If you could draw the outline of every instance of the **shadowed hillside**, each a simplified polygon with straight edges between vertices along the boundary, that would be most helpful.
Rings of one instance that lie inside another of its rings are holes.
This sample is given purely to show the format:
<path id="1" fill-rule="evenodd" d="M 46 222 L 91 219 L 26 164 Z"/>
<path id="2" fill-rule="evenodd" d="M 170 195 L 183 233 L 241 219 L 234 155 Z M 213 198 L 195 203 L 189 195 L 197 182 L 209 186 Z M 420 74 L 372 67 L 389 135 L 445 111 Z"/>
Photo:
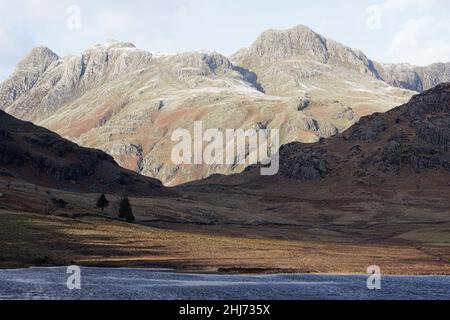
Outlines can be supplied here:
<path id="1" fill-rule="evenodd" d="M 157 180 L 141 176 L 133 172 L 120 167 L 111 156 L 99 150 L 84 148 L 73 143 L 48 130 L 20 120 L 0 111 L 0 174 L 3 178 L 18 179 L 39 185 L 59 189 L 70 190 L 80 192 L 125 192 L 144 195 L 168 195 L 173 194 Z"/>

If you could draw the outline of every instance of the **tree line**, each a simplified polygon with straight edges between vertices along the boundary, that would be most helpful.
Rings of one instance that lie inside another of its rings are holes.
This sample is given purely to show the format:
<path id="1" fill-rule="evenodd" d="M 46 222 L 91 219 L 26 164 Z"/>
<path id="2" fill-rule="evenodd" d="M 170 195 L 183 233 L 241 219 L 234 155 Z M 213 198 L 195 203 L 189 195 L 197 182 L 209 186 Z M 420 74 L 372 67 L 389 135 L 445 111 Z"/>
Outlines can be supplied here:
<path id="1" fill-rule="evenodd" d="M 135 218 L 133 212 L 131 204 L 127 196 L 123 196 L 125 197 L 122 197 L 119 204 L 119 208 L 118 217 L 130 223 L 134 222 Z M 105 208 L 109 206 L 109 202 L 104 194 L 102 194 L 97 201 L 96 206 L 102 210 L 102 212 L 103 212 Z"/>
<path id="2" fill-rule="evenodd" d="M 118 217 L 126 222 L 131 223 L 135 221 L 135 217 L 134 216 L 132 207 L 130 202 L 127 196 L 123 196 L 120 200 L 119 204 L 118 213 Z M 69 203 L 62 199 L 52 198 L 46 201 L 46 203 L 43 209 L 43 212 L 48 215 L 54 215 L 57 210 L 65 209 L 69 204 Z M 111 204 L 103 193 L 98 199 L 95 205 L 104 212 L 104 209 L 108 207 Z M 46 193 L 50 196 L 49 192 Z"/>

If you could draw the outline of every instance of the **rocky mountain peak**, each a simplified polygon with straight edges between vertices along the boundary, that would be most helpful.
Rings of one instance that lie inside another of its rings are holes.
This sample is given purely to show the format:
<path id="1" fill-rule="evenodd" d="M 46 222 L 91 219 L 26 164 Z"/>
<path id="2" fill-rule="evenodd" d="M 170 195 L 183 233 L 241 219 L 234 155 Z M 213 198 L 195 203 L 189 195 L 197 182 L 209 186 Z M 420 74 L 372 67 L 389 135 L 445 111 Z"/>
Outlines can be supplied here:
<path id="1" fill-rule="evenodd" d="M 18 65 L 16 69 L 21 69 L 25 67 L 29 67 L 39 65 L 47 65 L 52 62 L 59 59 L 59 56 L 47 47 L 43 46 L 39 46 L 32 49 L 22 60 Z"/>
<path id="2" fill-rule="evenodd" d="M 0 86 L 0 108 L 22 119 L 34 120 L 35 114 L 55 111 L 61 103 L 69 101 L 73 96 L 99 86 L 108 81 L 123 77 L 128 74 L 148 68 L 153 60 L 152 55 L 145 51 L 137 49 L 132 43 L 109 40 L 108 41 L 92 46 L 79 55 L 68 56 L 60 58 L 49 49 L 44 47 L 35 48 L 19 64 L 13 75 Z"/>
<path id="3" fill-rule="evenodd" d="M 89 50 L 103 50 L 108 49 L 106 50 L 113 49 L 136 49 L 136 47 L 133 43 L 120 41 L 113 39 L 109 39 L 104 42 L 95 45 L 88 49 Z"/>
<path id="4" fill-rule="evenodd" d="M 305 26 L 299 25 L 293 28 L 280 30 L 270 29 L 262 33 L 250 47 L 242 50 L 235 54 L 234 57 L 237 61 L 241 57 L 245 55 L 252 55 L 261 59 L 267 62 L 297 56 L 306 56 L 314 58 L 321 62 L 325 63 L 328 59 L 326 43 L 326 39 Z"/>
<path id="5" fill-rule="evenodd" d="M 91 84 L 107 79 L 115 78 L 126 73 L 133 72 L 147 67 L 152 59 L 152 55 L 146 51 L 137 49 L 134 44 L 127 42 L 123 42 L 115 40 L 108 40 L 104 42 L 93 46 L 84 51 L 81 55 L 77 57 L 75 63 L 80 75 L 83 84 Z"/>
<path id="6" fill-rule="evenodd" d="M 33 87 L 44 72 L 48 69 L 51 64 L 59 59 L 58 55 L 46 47 L 36 47 L 23 59 L 20 61 L 12 75 L 4 82 L 0 86 L 0 109 L 3 110 L 9 105 L 18 99 Z"/>
<path id="7" fill-rule="evenodd" d="M 251 69 L 263 65 L 267 65 L 276 62 L 287 62 L 297 60 L 304 62 L 327 64 L 349 68 L 363 74 L 368 74 L 378 79 L 378 73 L 373 64 L 373 62 L 366 57 L 363 52 L 345 46 L 333 40 L 326 38 L 303 25 L 299 25 L 289 29 L 277 30 L 271 29 L 262 33 L 250 47 L 242 49 L 232 56 L 232 61 Z"/>

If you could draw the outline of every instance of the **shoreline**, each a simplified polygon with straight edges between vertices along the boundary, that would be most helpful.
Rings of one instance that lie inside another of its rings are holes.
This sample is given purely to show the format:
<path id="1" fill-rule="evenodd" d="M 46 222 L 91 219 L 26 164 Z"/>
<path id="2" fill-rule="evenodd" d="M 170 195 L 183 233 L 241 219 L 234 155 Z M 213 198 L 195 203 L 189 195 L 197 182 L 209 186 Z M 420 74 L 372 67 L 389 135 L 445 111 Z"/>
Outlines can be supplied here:
<path id="1" fill-rule="evenodd" d="M 180 274 L 210 275 L 221 276 L 253 276 L 276 275 L 301 275 L 324 276 L 369 276 L 369 273 L 359 273 L 323 272 L 308 272 L 292 269 L 285 269 L 243 268 L 239 268 L 240 272 L 230 271 L 209 270 L 205 269 L 201 270 L 189 269 L 176 269 L 160 267 L 125 266 L 83 265 L 74 264 L 81 268 L 102 269 L 118 269 L 139 270 L 149 272 L 154 272 Z M 0 266 L 0 272 L 5 271 L 12 271 L 44 268 L 66 268 L 70 265 L 25 265 L 16 267 Z M 449 273 L 436 273 L 432 274 L 420 273 L 415 273 L 409 274 L 405 273 L 401 274 L 389 273 L 382 273 L 380 277 L 450 277 L 450 270 Z"/>

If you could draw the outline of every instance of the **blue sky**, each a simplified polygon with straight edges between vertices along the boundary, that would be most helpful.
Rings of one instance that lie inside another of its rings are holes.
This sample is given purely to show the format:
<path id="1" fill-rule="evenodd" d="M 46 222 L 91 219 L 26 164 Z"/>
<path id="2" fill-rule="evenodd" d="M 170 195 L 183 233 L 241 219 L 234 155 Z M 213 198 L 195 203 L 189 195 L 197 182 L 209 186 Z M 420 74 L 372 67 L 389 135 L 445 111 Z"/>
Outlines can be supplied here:
<path id="1" fill-rule="evenodd" d="M 96 0 L 0 0 L 0 80 L 4 79 L 24 55 L 35 46 L 45 45 L 60 55 L 75 54 L 96 43 L 111 39 L 130 41 L 140 48 L 152 51 L 168 52 L 203 49 L 216 51 L 228 55 L 243 47 L 248 46 L 263 31 L 270 28 L 285 28 L 303 24 L 328 37 L 355 48 L 359 48 L 371 58 L 383 62 L 406 62 L 421 65 L 450 60 L 450 1 L 445 0 L 246 0 Z"/>

